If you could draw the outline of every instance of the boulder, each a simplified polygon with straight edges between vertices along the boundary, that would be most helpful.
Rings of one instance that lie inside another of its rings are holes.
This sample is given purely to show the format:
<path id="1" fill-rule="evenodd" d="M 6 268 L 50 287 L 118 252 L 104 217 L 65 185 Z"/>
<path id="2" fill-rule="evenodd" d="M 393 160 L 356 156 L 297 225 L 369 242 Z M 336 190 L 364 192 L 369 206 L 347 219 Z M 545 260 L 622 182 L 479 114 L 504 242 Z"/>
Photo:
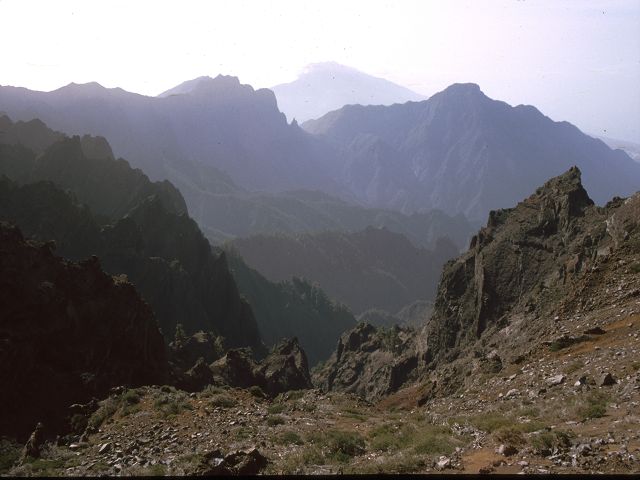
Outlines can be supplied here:
<path id="1" fill-rule="evenodd" d="M 200 357 L 193 366 L 182 375 L 176 383 L 179 388 L 186 391 L 191 392 L 201 391 L 203 389 L 214 382 L 214 376 L 209 366 L 205 362 L 204 358 Z"/>
<path id="2" fill-rule="evenodd" d="M 600 386 L 610 386 L 614 385 L 618 382 L 617 381 L 613 375 L 611 373 L 607 372 L 602 375 L 598 384 Z"/>
<path id="3" fill-rule="evenodd" d="M 240 450 L 227 454 L 225 457 L 220 450 L 215 450 L 206 454 L 205 455 L 198 469 L 197 474 L 203 476 L 251 475 L 256 475 L 262 471 L 268 463 L 268 459 L 261 454 L 256 448 L 249 450 Z"/>
<path id="4" fill-rule="evenodd" d="M 215 383 L 224 384 L 234 387 L 243 388 L 248 388 L 254 385 L 262 386 L 263 382 L 261 378 L 257 377 L 254 372 L 257 370 L 257 363 L 252 359 L 249 349 L 231 349 L 224 356 L 210 365 L 210 367 Z"/>
<path id="5" fill-rule="evenodd" d="M 555 386 L 564 383 L 566 376 L 562 374 L 558 374 L 546 379 L 546 384 L 549 386 Z"/>
<path id="6" fill-rule="evenodd" d="M 278 345 L 257 368 L 255 372 L 255 376 L 262 379 L 265 392 L 274 396 L 280 393 L 292 390 L 308 389 L 313 388 L 309 372 L 307 358 L 305 353 L 301 348 L 296 338 L 284 341 Z"/>

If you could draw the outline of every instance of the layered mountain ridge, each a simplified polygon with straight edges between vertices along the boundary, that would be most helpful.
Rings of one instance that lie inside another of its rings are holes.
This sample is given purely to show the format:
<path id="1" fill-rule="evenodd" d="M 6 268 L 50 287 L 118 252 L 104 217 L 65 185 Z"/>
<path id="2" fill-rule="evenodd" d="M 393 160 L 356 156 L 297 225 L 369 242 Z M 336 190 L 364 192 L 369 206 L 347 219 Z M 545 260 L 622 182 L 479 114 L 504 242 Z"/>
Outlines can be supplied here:
<path id="1" fill-rule="evenodd" d="M 567 122 L 555 122 L 541 114 L 535 107 L 521 105 L 513 107 L 485 96 L 477 84 L 454 84 L 423 102 L 414 102 L 386 107 L 374 106 L 347 106 L 303 125 L 303 129 L 330 140 L 339 150 L 338 179 L 365 204 L 409 212 L 427 208 L 438 208 L 450 214 L 462 213 L 471 219 L 481 219 L 491 210 L 504 207 L 517 201 L 538 185 L 574 165 L 578 165 L 583 173 L 585 183 L 597 203 L 602 204 L 615 195 L 630 195 L 640 183 L 640 168 L 622 151 L 609 149 L 603 142 L 589 137 Z"/>
<path id="2" fill-rule="evenodd" d="M 191 213 L 208 237 L 218 242 L 234 237 L 282 230 L 295 233 L 316 232 L 346 222 L 333 220 L 329 214 L 358 208 L 358 215 L 377 216 L 380 209 L 422 214 L 436 208 L 451 216 L 463 214 L 474 221 L 481 221 L 490 210 L 512 204 L 537 185 L 575 164 L 583 171 L 585 184 L 599 205 L 614 195 L 629 195 L 640 181 L 640 166 L 621 151 L 614 151 L 565 122 L 554 122 L 529 105 L 513 107 L 485 96 L 476 84 L 455 84 L 423 101 L 387 106 L 347 106 L 303 125 L 288 124 L 271 91 L 243 85 L 233 76 L 191 80 L 167 96 L 147 97 L 96 85 L 71 85 L 53 92 L 36 92 L 10 87 L 0 87 L 0 106 L 13 118 L 26 121 L 39 117 L 55 129 L 68 134 L 89 134 L 107 137 L 117 156 L 124 156 L 154 179 L 168 179 L 182 192 Z M 310 191 L 319 191 L 334 197 L 329 202 L 319 201 Z M 366 227 L 351 219 L 346 226 L 351 232 Z M 406 215 L 399 222 L 409 224 L 415 220 Z"/>
<path id="3" fill-rule="evenodd" d="M 58 254 L 78 261 L 97 254 L 105 269 L 114 274 L 126 274 L 153 308 L 166 340 L 172 339 L 178 323 L 190 334 L 202 330 L 224 336 L 228 347 L 251 346 L 257 354 L 263 350 L 261 339 L 274 346 L 284 337 L 299 337 L 313 364 L 328 357 L 339 335 L 356 323 L 347 308 L 336 305 L 321 291 L 303 283 L 273 283 L 247 267 L 241 259 L 211 247 L 187 212 L 180 192 L 167 181 L 153 183 L 139 170 L 130 168 L 126 160 L 113 158 L 109 145 L 104 139 L 89 136 L 68 138 L 49 129 L 40 121 L 12 123 L 6 116 L 0 118 L 4 129 L 0 139 L 0 173 L 18 181 L 0 177 L 0 218 L 17 223 L 27 235 L 43 240 L 55 240 Z"/>

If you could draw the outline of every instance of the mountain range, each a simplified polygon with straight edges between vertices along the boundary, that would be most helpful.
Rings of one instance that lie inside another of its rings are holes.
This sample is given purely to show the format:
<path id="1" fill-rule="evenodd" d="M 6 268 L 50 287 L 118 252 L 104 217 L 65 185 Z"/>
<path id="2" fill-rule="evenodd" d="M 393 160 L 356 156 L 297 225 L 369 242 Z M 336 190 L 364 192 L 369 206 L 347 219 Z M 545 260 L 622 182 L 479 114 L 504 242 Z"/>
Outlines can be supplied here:
<path id="1" fill-rule="evenodd" d="M 513 106 L 488 98 L 476 84 L 455 84 L 425 101 L 389 106 L 347 106 L 304 124 L 304 129 L 331 142 L 340 152 L 336 165 L 336 178 L 365 204 L 408 212 L 436 207 L 449 214 L 462 213 L 472 220 L 481 220 L 489 211 L 510 205 L 550 177 L 558 175 L 574 164 L 582 170 L 584 182 L 596 202 L 602 204 L 615 195 L 630 195 L 640 184 L 640 166 L 620 150 L 612 150 L 601 141 L 591 138 L 567 122 L 556 122 L 545 116 L 533 106 Z"/>
<path id="2" fill-rule="evenodd" d="M 427 98 L 409 89 L 393 83 L 385 79 L 369 75 L 356 69 L 333 62 L 325 62 L 308 65 L 295 81 L 270 87 L 276 96 L 279 108 L 291 122 L 294 119 L 301 122 L 320 117 L 329 112 L 350 104 L 371 105 L 388 105 L 410 101 L 419 101 Z"/>
<path id="3" fill-rule="evenodd" d="M 305 215 L 284 191 L 316 190 L 361 207 L 394 210 L 407 214 L 439 209 L 450 215 L 463 214 L 473 221 L 480 221 L 491 210 L 511 204 L 546 179 L 576 164 L 583 172 L 584 182 L 598 204 L 615 195 L 629 195 L 640 182 L 640 166 L 626 155 L 586 135 L 567 122 L 555 122 L 531 106 L 513 106 L 488 98 L 475 84 L 455 84 L 423 101 L 385 106 L 348 105 L 304 124 L 304 130 L 295 123 L 288 124 L 272 91 L 243 85 L 234 77 L 199 78 L 165 97 L 146 97 L 116 89 L 106 89 L 97 84 L 70 85 L 49 93 L 0 86 L 0 107 L 13 119 L 26 121 L 37 117 L 54 129 L 69 134 L 89 134 L 107 137 L 116 156 L 123 156 L 154 180 L 169 179 L 183 194 L 190 211 L 208 235 L 223 238 L 235 237 L 247 224 L 262 227 L 262 194 L 273 197 L 267 210 L 267 223 L 278 222 L 288 231 L 304 231 Z M 223 201 L 227 203 L 237 219 L 250 219 L 242 226 L 229 221 L 221 232 L 215 213 Z"/>
<path id="4" fill-rule="evenodd" d="M 319 289 L 314 288 L 314 298 L 306 295 L 304 284 L 272 283 L 244 265 L 242 259 L 233 256 L 231 268 L 224 252 L 217 248 L 212 248 L 188 213 L 180 192 L 168 181 L 152 182 L 139 170 L 131 168 L 126 160 L 113 158 L 109 144 L 101 137 L 68 137 L 50 129 L 42 121 L 14 122 L 4 115 L 0 121 L 0 219 L 17 224 L 26 236 L 43 241 L 55 241 L 57 254 L 72 260 L 83 260 L 93 255 L 97 256 L 103 268 L 113 275 L 125 275 L 151 306 L 167 343 L 173 336 L 179 323 L 188 335 L 201 330 L 223 336 L 228 347 L 252 347 L 257 355 L 264 351 L 263 338 L 272 346 L 285 337 L 300 336 L 304 346 L 309 348 L 314 363 L 327 357 L 340 334 L 356 322 L 349 311 L 335 304 Z M 323 329 L 324 342 L 306 335 Z M 245 290 L 239 292 L 231 270 Z M 241 295 L 249 297 L 249 304 Z"/>

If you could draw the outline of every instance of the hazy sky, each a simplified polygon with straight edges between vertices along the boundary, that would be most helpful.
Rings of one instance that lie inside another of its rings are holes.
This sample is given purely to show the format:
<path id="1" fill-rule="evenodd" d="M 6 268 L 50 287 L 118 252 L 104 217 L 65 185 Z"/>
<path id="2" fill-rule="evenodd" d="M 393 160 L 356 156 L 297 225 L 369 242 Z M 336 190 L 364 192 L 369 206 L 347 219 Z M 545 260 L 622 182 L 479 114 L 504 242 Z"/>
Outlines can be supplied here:
<path id="1" fill-rule="evenodd" d="M 555 120 L 568 120 L 589 132 L 640 142 L 640 0 L 574 0 L 417 1 L 333 0 L 176 1 L 0 0 L 0 83 L 49 91 L 71 82 L 95 82 L 153 96 L 187 79 L 203 75 L 231 74 L 256 87 L 266 87 L 292 80 L 309 62 L 336 61 L 404 85 L 428 96 L 455 82 L 476 82 L 489 96 L 515 104 L 526 103 L 534 105 Z"/>

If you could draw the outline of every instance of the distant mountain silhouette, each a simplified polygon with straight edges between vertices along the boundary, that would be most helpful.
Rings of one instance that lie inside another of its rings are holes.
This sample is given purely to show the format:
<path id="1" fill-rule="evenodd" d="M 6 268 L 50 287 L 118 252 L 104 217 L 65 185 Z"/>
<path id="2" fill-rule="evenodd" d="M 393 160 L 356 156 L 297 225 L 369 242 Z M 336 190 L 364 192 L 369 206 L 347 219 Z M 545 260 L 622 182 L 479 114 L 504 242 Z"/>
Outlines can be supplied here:
<path id="1" fill-rule="evenodd" d="M 320 191 L 335 197 L 329 202 L 336 206 L 340 201 L 363 207 L 400 211 L 407 214 L 438 209 L 450 215 L 462 214 L 475 221 L 481 221 L 490 210 L 512 204 L 545 180 L 576 164 L 583 173 L 583 180 L 596 202 L 601 204 L 615 195 L 629 195 L 640 182 L 640 166 L 620 150 L 613 151 L 602 142 L 587 136 L 567 122 L 554 122 L 531 106 L 512 106 L 486 97 L 475 84 L 455 84 L 425 101 L 385 106 L 349 105 L 303 125 L 289 124 L 278 108 L 273 92 L 241 84 L 236 77 L 200 78 L 166 97 L 147 97 L 94 84 L 72 85 L 47 93 L 12 87 L 0 87 L 0 108 L 16 120 L 29 121 L 36 117 L 63 133 L 101 135 L 109 140 L 115 156 L 125 156 L 133 166 L 142 168 L 152 180 L 169 179 L 182 193 L 191 213 L 209 238 L 217 240 L 266 231 L 315 231 L 326 211 L 307 192 L 303 203 L 283 191 Z M 350 225 L 350 231 L 366 227 Z"/>
<path id="2" fill-rule="evenodd" d="M 237 78 L 221 75 L 215 78 L 203 77 L 179 86 L 176 90 L 188 92 L 164 97 L 148 97 L 128 92 L 118 88 L 108 89 L 94 83 L 80 85 L 71 84 L 51 92 L 40 92 L 14 87 L 0 87 L 0 108 L 13 119 L 27 121 L 38 117 L 51 128 L 72 135 L 98 135 L 107 138 L 117 156 L 125 157 L 135 166 L 144 170 L 151 179 L 170 179 L 190 199 L 192 189 L 197 191 L 197 176 L 183 175 L 184 170 L 193 170 L 192 164 L 207 166 L 208 175 L 218 177 L 221 169 L 241 186 L 253 190 L 276 191 L 295 188 L 321 188 L 325 190 L 333 183 L 326 172 L 318 167 L 327 154 L 324 145 L 295 125 L 289 125 L 277 106 L 274 93 L 266 89 L 254 90 L 250 85 L 241 85 Z M 309 175 L 312 164 L 314 175 Z"/>
<path id="3" fill-rule="evenodd" d="M 294 82 L 277 85 L 271 88 L 276 95 L 280 109 L 290 121 L 295 119 L 300 122 L 319 117 L 329 112 L 350 104 L 371 105 L 388 105 L 410 101 L 418 101 L 427 98 L 406 88 L 384 79 L 372 76 L 352 68 L 333 62 L 310 64 Z"/>
<path id="4" fill-rule="evenodd" d="M 490 99 L 474 84 L 455 84 L 425 101 L 389 106 L 346 106 L 319 119 L 306 122 L 302 128 L 331 142 L 341 151 L 336 161 L 335 178 L 367 205 L 397 209 L 406 212 L 437 207 L 450 214 L 462 213 L 474 220 L 482 219 L 491 210 L 512 204 L 550 177 L 558 175 L 575 164 L 582 170 L 584 183 L 597 203 L 602 204 L 615 195 L 629 195 L 640 185 L 640 166 L 619 150 L 612 150 L 599 140 L 591 138 L 567 122 L 554 122 L 533 107 L 521 105 L 512 107 L 503 102 Z"/>

